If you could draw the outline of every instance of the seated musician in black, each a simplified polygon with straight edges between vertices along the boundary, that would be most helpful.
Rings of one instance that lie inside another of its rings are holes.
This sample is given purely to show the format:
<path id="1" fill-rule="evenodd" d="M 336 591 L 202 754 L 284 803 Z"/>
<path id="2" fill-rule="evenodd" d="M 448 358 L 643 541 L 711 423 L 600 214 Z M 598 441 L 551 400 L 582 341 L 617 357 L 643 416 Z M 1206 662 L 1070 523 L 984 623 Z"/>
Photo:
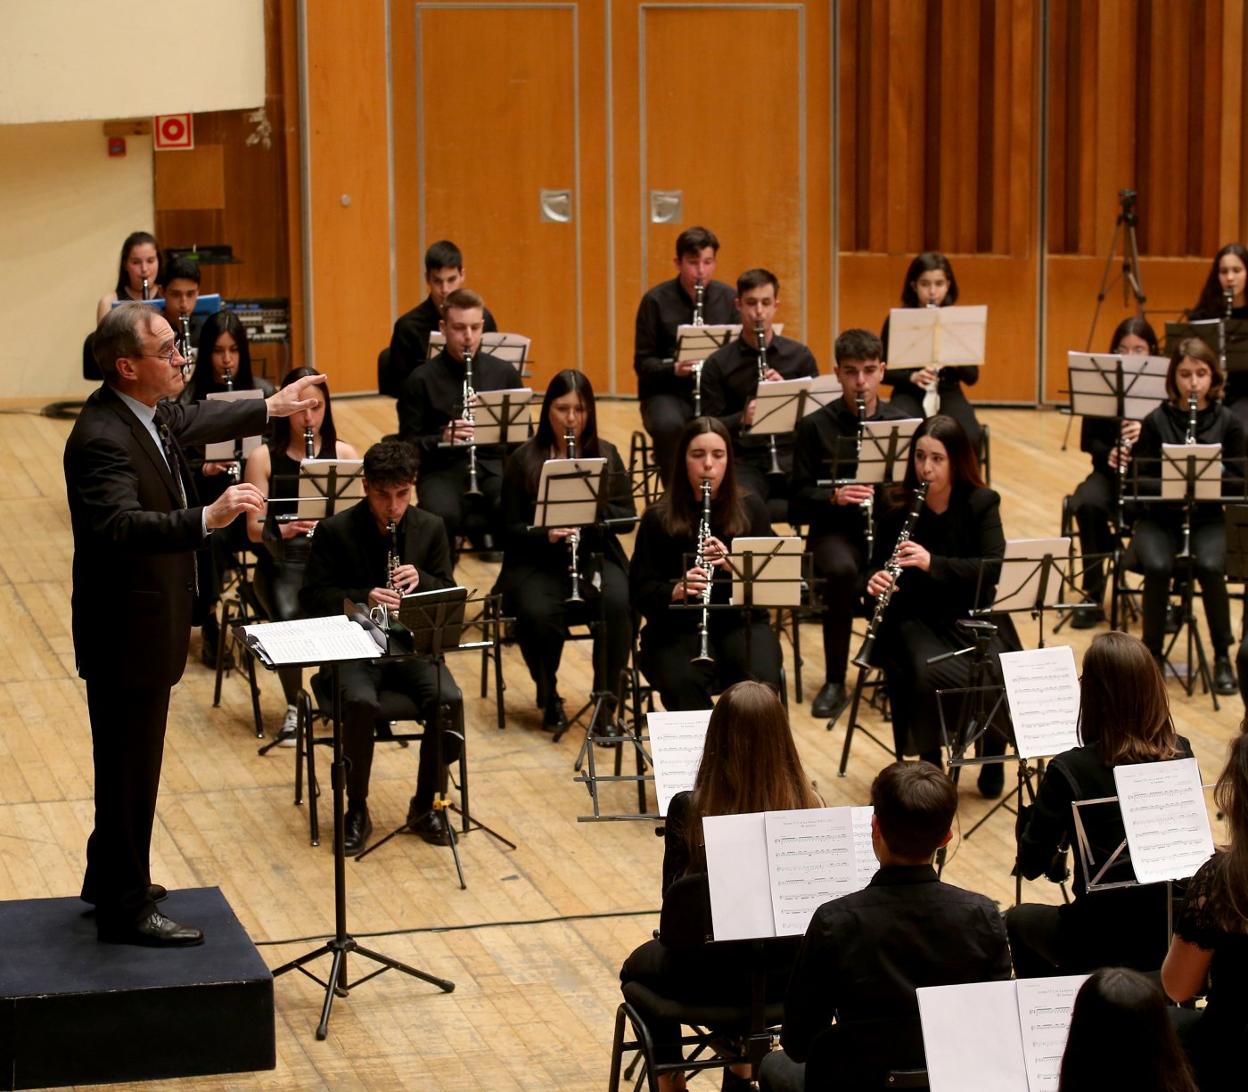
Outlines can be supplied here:
<path id="1" fill-rule="evenodd" d="M 903 419 L 906 415 L 878 397 L 885 371 L 880 340 L 868 330 L 845 330 L 835 342 L 836 372 L 844 394 L 800 421 L 795 434 L 790 510 L 791 521 L 808 525 L 808 543 L 823 604 L 822 624 L 825 655 L 825 683 L 812 702 L 812 716 L 823 719 L 837 716 L 847 703 L 846 679 L 855 606 L 861 601 L 869 558 L 867 534 L 872 512 L 863 502 L 877 500 L 878 486 L 862 484 L 833 486 L 830 480 L 852 478 L 857 471 L 856 452 L 863 421 Z"/>
<path id="2" fill-rule="evenodd" d="M 747 270 L 737 280 L 735 304 L 742 323 L 741 335 L 706 359 L 702 372 L 702 410 L 706 415 L 719 418 L 728 429 L 733 439 L 738 479 L 742 487 L 767 500 L 773 519 L 782 521 L 788 519 L 788 478 L 793 466 L 792 433 L 775 437 L 779 473 L 772 473 L 769 437 L 749 435 L 749 426 L 754 425 L 760 376 L 758 328 L 762 328 L 768 382 L 818 376 L 818 364 L 807 346 L 773 332 L 773 324 L 779 305 L 779 282 L 774 274 L 763 268 Z"/>
<path id="3" fill-rule="evenodd" d="M 401 595 L 454 586 L 446 533 L 439 520 L 411 505 L 416 460 L 410 446 L 400 441 L 382 441 L 369 448 L 364 457 L 365 498 L 347 510 L 319 522 L 314 535 L 300 600 L 309 618 L 341 614 L 345 598 L 372 607 L 398 608 Z M 445 764 L 457 759 L 463 731 L 462 696 L 449 670 L 442 665 L 440 687 L 434 665 L 426 660 L 408 659 L 385 662 L 350 662 L 340 666 L 347 795 L 345 850 L 351 854 L 363 847 L 372 828 L 367 801 L 381 691 L 399 691 L 413 698 L 427 729 L 421 744 L 416 786 L 408 812 L 408 825 L 427 841 L 443 845 L 446 835 L 430 808 L 445 770 L 436 767 L 434 730 L 441 730 L 441 757 Z M 400 562 L 390 574 L 388 558 L 394 548 Z"/>
<path id="4" fill-rule="evenodd" d="M 399 399 L 408 376 L 418 367 L 427 362 L 430 334 L 440 329 L 445 301 L 450 294 L 464 285 L 465 275 L 463 256 L 457 245 L 447 239 L 432 244 L 425 253 L 424 262 L 428 295 L 419 305 L 400 316 L 393 329 L 387 369 L 379 376 L 380 393 Z M 486 308 L 483 313 L 485 332 L 497 332 L 496 321 Z"/>
<path id="5" fill-rule="evenodd" d="M 482 546 L 486 537 L 501 532 L 500 502 L 505 451 L 499 444 L 475 448 L 476 486 L 480 495 L 471 494 L 470 451 L 475 426 L 464 417 L 477 403 L 465 407 L 466 354 L 472 357 L 472 392 L 521 388 L 521 377 L 513 365 L 480 350 L 486 308 L 480 296 L 467 289 L 458 289 L 447 297 L 441 326 L 447 340 L 444 351 L 408 377 L 398 403 L 399 436 L 417 446 L 419 457 L 417 489 L 419 508 L 441 517 L 453 552 L 470 516 L 475 515 L 480 522 L 472 531 Z"/>
<path id="6" fill-rule="evenodd" d="M 169 323 L 181 345 L 183 337 L 182 319 L 186 318 L 186 328 L 189 332 L 189 344 L 193 347 L 183 354 L 196 363 L 197 351 L 194 347 L 197 343 L 200 323 L 193 315 L 198 301 L 201 278 L 199 264 L 187 258 L 179 256 L 162 263 L 160 273 L 161 293 L 164 301 L 161 313 Z"/>
<path id="7" fill-rule="evenodd" d="M 1106 417 L 1082 417 L 1079 448 L 1091 456 L 1092 471 L 1076 489 L 1072 498 L 1072 512 L 1078 528 L 1081 551 L 1085 557 L 1114 553 L 1119 542 L 1112 528 L 1118 525 L 1119 478 L 1119 459 L 1125 474 L 1131 446 L 1139 439 L 1141 425 L 1139 421 Z M 1157 337 L 1151 325 L 1142 317 L 1130 316 L 1122 321 L 1114 331 L 1110 343 L 1110 354 L 1135 356 L 1156 355 L 1158 351 Z M 1071 624 L 1073 629 L 1091 629 L 1104 619 L 1105 561 L 1084 561 L 1083 590 L 1088 606 L 1075 612 Z"/>
<path id="8" fill-rule="evenodd" d="M 739 322 L 733 302 L 733 289 L 728 285 L 714 280 L 719 242 L 714 233 L 704 227 L 690 227 L 678 235 L 674 263 L 679 275 L 651 288 L 641 299 L 636 318 L 634 368 L 637 375 L 643 425 L 653 440 L 655 457 L 662 481 L 666 485 L 681 432 L 694 413 L 694 361 L 675 362 L 678 326 L 696 322 L 697 285 L 702 284 L 701 323 L 709 326 Z"/>
<path id="9" fill-rule="evenodd" d="M 571 527 L 533 527 L 542 466 L 549 458 L 567 459 L 566 438 L 570 432 L 578 458 L 605 458 L 607 467 L 599 519 L 626 519 L 636 515 L 628 476 L 615 446 L 598 436 L 594 392 L 588 376 L 568 368 L 556 374 L 547 386 L 535 437 L 513 453 L 506 464 L 502 507 L 505 532 L 504 558 L 497 586 L 503 596 L 504 611 L 516 618 L 516 634 L 524 659 L 537 688 L 537 703 L 544 711 L 544 726 L 553 730 L 566 723 L 556 682 L 569 622 L 603 621 L 593 632 L 594 692 L 616 692 L 631 649 L 633 629 L 628 593 L 627 560 L 617 534 L 634 530 L 631 523 L 605 530 L 592 527 L 579 528 L 576 552 L 580 603 L 571 603 Z M 614 709 L 614 696 L 605 700 Z"/>
<path id="10" fill-rule="evenodd" d="M 640 666 L 668 710 L 711 708 L 714 693 L 747 678 L 780 686 L 781 650 L 766 611 L 754 610 L 747 620 L 744 608 L 728 606 L 732 581 L 731 565 L 727 555 L 733 538 L 769 536 L 773 534 L 763 501 L 737 487 L 731 444 L 726 429 L 716 418 L 698 417 L 686 425 L 677 446 L 674 466 L 682 472 L 673 475 L 664 498 L 643 513 L 629 570 L 631 604 L 645 619 L 639 646 Z M 710 483 L 710 530 L 703 544 L 703 565 L 696 564 L 703 510 L 702 482 Z M 700 629 L 702 595 L 710 580 L 712 609 L 706 610 L 706 659 L 702 659 Z"/>
<path id="11" fill-rule="evenodd" d="M 872 784 L 872 844 L 881 866 L 866 888 L 824 904 L 815 912 L 805 934 L 785 1001 L 782 1048 L 765 1058 L 760 1071 L 761 1087 L 776 1092 L 800 1092 L 805 1089 L 883 1089 L 889 1070 L 924 1068 L 925 1058 L 915 990 L 924 987 L 1010 979 L 1010 954 L 1000 913 L 990 899 L 940 881 L 933 867 L 934 853 L 950 840 L 958 793 L 949 778 L 932 764 L 921 762 L 897 762 L 881 770 Z"/>

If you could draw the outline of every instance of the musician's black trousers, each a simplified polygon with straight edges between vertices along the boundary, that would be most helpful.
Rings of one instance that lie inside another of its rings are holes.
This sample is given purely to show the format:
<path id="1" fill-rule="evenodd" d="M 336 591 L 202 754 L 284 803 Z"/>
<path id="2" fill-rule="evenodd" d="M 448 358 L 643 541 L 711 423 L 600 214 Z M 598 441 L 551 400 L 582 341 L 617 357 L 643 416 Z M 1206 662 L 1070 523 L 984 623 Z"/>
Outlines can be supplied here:
<path id="1" fill-rule="evenodd" d="M 690 662 L 700 649 L 697 632 L 677 631 L 651 623 L 643 629 L 640 641 L 640 663 L 645 676 L 660 695 L 664 708 L 670 711 L 712 708 L 712 695 L 741 680 L 752 679 L 779 687 L 781 670 L 781 654 L 778 640 L 768 621 L 758 618 L 750 623 L 750 650 L 747 658 L 746 625 L 735 611 L 712 611 L 708 646 L 714 662 L 710 664 Z M 732 622 L 718 621 L 717 614 L 722 618 L 732 614 Z"/>
<path id="2" fill-rule="evenodd" d="M 468 533 L 475 537 L 483 533 L 501 534 L 500 502 L 502 486 L 502 477 L 479 466 L 478 483 L 482 496 L 466 494 L 470 478 L 466 461 L 461 465 L 422 472 L 417 480 L 418 507 L 443 518 L 452 554 L 456 551 L 458 537 Z"/>
<path id="3" fill-rule="evenodd" d="M 1078 529 L 1081 553 L 1086 556 L 1112 553 L 1117 545 L 1111 526 L 1111 514 L 1116 503 L 1116 484 L 1110 476 L 1095 468 L 1075 491 L 1072 498 L 1072 512 Z M 1084 564 L 1083 589 L 1088 599 L 1099 603 L 1103 601 L 1105 590 L 1105 564 L 1100 560 Z"/>
<path id="4" fill-rule="evenodd" d="M 861 597 L 866 563 L 865 544 L 859 539 L 840 534 L 811 535 L 808 545 L 812 555 L 814 570 L 824 607 L 822 621 L 825 656 L 825 681 L 831 683 L 845 683 L 854 614 Z"/>

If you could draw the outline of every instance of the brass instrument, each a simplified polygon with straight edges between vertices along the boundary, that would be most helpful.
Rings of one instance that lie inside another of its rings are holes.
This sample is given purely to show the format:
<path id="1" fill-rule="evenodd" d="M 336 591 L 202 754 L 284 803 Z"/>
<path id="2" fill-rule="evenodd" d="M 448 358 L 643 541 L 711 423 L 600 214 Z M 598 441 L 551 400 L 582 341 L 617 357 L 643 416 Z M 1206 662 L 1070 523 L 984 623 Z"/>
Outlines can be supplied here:
<path id="1" fill-rule="evenodd" d="M 695 300 L 692 321 L 692 326 L 699 327 L 704 326 L 704 296 L 705 290 L 703 282 L 700 277 L 695 284 Z M 694 382 L 694 416 L 701 416 L 701 377 L 703 361 L 696 361 L 692 367 Z"/>
<path id="2" fill-rule="evenodd" d="M 578 555 L 580 534 L 578 529 L 574 529 L 567 537 L 569 549 L 569 571 L 571 582 L 571 590 L 564 602 L 571 603 L 578 603 L 584 601 L 580 593 L 580 579 Z M 576 439 L 574 431 L 570 428 L 565 431 L 564 439 L 565 447 L 565 458 L 572 460 L 576 459 Z"/>
<path id="3" fill-rule="evenodd" d="M 766 379 L 767 365 L 765 331 L 765 326 L 761 321 L 755 324 L 755 332 L 757 348 L 758 381 L 760 386 Z M 783 476 L 784 472 L 779 463 L 776 434 L 772 433 L 769 436 L 769 444 L 770 466 L 768 472 L 769 476 Z"/>
<path id="4" fill-rule="evenodd" d="M 473 388 L 472 363 L 473 357 L 472 351 L 465 349 L 463 357 L 465 371 L 463 385 L 463 406 L 462 419 L 471 424 L 476 424 L 472 408 L 472 401 L 475 396 Z M 478 474 L 475 437 L 468 445 L 469 465 L 469 478 L 466 495 L 480 495 L 481 491 L 478 484 Z"/>
<path id="5" fill-rule="evenodd" d="M 702 512 L 694 561 L 694 567 L 706 572 L 706 583 L 701 594 L 702 608 L 698 626 L 699 646 L 698 653 L 690 662 L 712 664 L 714 660 L 709 651 L 709 607 L 712 591 L 712 573 L 706 558 L 706 549 L 711 533 L 711 479 L 703 479 L 701 484 Z"/>
<path id="6" fill-rule="evenodd" d="M 882 620 L 902 571 L 899 561 L 901 548 L 911 538 L 915 526 L 921 514 L 930 483 L 923 481 L 917 487 L 913 503 L 904 523 L 891 556 L 884 570 L 890 578 L 889 585 L 879 594 L 862 646 L 852 662 L 859 668 L 870 667 L 870 657 Z"/>
<path id="7" fill-rule="evenodd" d="M 859 503 L 866 518 L 866 539 L 867 557 L 872 556 L 874 548 L 874 522 L 873 517 L 874 495 L 874 489 L 872 495 Z M 859 428 L 856 447 L 856 460 L 861 460 L 864 438 L 866 433 L 867 413 L 865 395 L 860 392 L 856 397 L 856 407 L 858 416 Z"/>

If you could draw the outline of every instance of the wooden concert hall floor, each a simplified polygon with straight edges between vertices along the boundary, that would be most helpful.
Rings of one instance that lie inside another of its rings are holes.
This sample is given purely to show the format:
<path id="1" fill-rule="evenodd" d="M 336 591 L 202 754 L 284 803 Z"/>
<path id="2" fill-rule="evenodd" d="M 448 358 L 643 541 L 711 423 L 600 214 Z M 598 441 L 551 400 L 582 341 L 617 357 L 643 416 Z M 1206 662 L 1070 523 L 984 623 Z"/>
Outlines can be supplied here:
<path id="1" fill-rule="evenodd" d="M 410 837 L 395 840 L 362 862 L 348 862 L 348 921 L 353 933 L 386 954 L 456 982 L 452 995 L 394 973 L 385 974 L 335 1003 L 327 1042 L 313 1039 L 324 992 L 301 974 L 276 980 L 277 1071 L 172 1082 L 183 1088 L 592 1089 L 606 1084 L 620 963 L 657 925 L 662 843 L 652 822 L 577 822 L 590 808 L 586 788 L 572 780 L 572 765 L 584 736 L 570 731 L 557 746 L 541 730 L 532 686 L 515 646 L 504 650 L 507 729 L 496 730 L 492 701 L 478 698 L 479 659 L 464 654 L 450 663 L 466 694 L 472 813 L 518 843 L 513 853 L 478 831 L 460 844 L 468 890 L 458 890 L 450 852 Z M 35 404 L 8 403 L 0 439 L 0 885 L 0 899 L 76 895 L 92 816 L 91 750 L 84 687 L 74 672 L 69 616 L 71 539 L 60 457 L 71 424 L 39 416 Z M 292 806 L 292 750 L 257 756 L 244 677 L 227 677 L 221 707 L 211 707 L 213 674 L 199 663 L 197 634 L 186 675 L 173 694 L 152 857 L 153 879 L 172 888 L 219 885 L 271 967 L 299 954 L 333 929 L 327 754 L 322 760 L 324 840 L 318 849 L 309 846 L 306 809 Z M 981 417 L 991 425 L 993 486 L 1001 492 L 1007 538 L 1057 534 L 1061 498 L 1087 473 L 1075 428 L 1069 451 L 1059 450 L 1068 418 L 1045 410 L 985 410 Z M 809 700 L 823 680 L 819 629 L 809 624 L 803 630 L 805 705 L 792 709 L 793 726 L 803 760 L 828 805 L 865 803 L 870 780 L 887 756 L 864 738 L 857 739 L 847 778 L 836 777 L 844 721 L 831 733 L 809 716 Z M 945 878 L 1011 905 L 1014 818 L 1002 811 L 967 842 L 957 836 Z M 1225 698 L 1216 715 L 1207 696 L 1186 697 L 1173 680 L 1168 686 L 1177 722 L 1194 744 L 1206 783 L 1215 777 L 1243 711 L 1238 697 Z M 416 750 L 378 744 L 369 805 L 378 834 L 402 823 L 415 778 Z M 394 427 L 393 402 L 375 397 L 337 402 L 338 432 L 361 450 Z M 591 682 L 588 643 L 568 644 L 560 686 L 570 712 L 581 705 Z M 600 430 L 623 450 L 640 417 L 632 401 L 600 403 Z M 963 779 L 959 823 L 963 830 L 987 810 L 970 777 Z M 458 574 L 470 588 L 488 589 L 498 568 L 467 557 Z M 262 700 L 270 733 L 284 711 L 276 679 L 264 677 Z M 605 808 L 629 811 L 632 786 L 606 786 Z M 1026 900 L 1059 901 L 1058 889 L 1044 880 L 1024 886 Z M 1070 641 L 1079 653 L 1092 634 L 1064 632 L 1050 642 Z M 1019 619 L 1026 647 L 1035 647 L 1035 625 Z M 790 696 L 793 691 L 792 654 L 786 641 Z"/>

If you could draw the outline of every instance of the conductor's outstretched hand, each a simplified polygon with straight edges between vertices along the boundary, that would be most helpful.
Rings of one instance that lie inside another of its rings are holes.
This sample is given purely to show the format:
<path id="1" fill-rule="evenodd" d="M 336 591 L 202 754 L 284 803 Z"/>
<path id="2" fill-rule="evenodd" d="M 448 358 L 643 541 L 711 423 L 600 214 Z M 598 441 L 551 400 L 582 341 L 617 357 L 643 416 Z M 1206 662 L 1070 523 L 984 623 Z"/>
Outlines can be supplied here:
<path id="1" fill-rule="evenodd" d="M 269 397 L 266 401 L 269 417 L 287 417 L 301 410 L 314 408 L 321 400 L 318 390 L 309 388 L 318 387 L 326 382 L 327 376 L 322 373 L 303 377 Z"/>

